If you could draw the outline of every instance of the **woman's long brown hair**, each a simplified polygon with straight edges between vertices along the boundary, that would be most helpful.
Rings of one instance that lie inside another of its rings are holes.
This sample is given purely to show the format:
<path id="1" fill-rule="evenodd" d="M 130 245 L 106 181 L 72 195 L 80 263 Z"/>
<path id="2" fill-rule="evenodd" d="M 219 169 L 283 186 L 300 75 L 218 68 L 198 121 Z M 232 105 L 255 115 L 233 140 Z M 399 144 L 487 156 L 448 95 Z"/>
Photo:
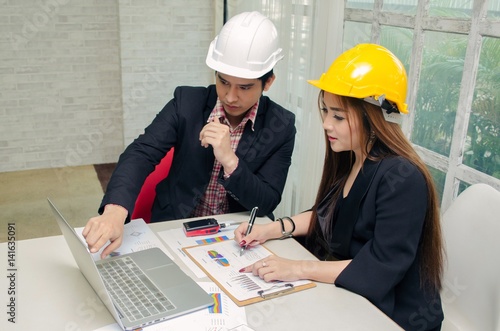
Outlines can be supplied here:
<path id="1" fill-rule="evenodd" d="M 398 124 L 387 122 L 384 118 L 381 108 L 359 99 L 350 97 L 336 96 L 344 109 L 348 110 L 349 115 L 347 119 L 354 117 L 363 125 L 358 125 L 360 140 L 366 147 L 364 152 L 367 157 L 375 161 L 380 160 L 387 156 L 391 155 L 404 157 L 417 167 L 422 174 L 427 185 L 427 206 L 419 250 L 420 258 L 420 275 L 422 287 L 438 291 L 441 289 L 441 282 L 444 265 L 444 249 L 440 223 L 440 218 L 438 202 L 438 197 L 433 179 L 425 164 L 415 151 Z M 330 190 L 336 185 L 343 186 L 352 167 L 354 156 L 354 152 L 334 152 L 331 148 L 325 131 L 326 149 L 322 176 L 314 207 L 312 211 L 312 219 L 305 245 L 314 245 L 317 220 L 317 206 Z M 321 91 L 319 97 L 320 110 L 324 105 L 323 96 L 325 91 Z M 374 142 L 369 139 L 372 130 L 376 137 Z M 369 154 L 369 148 L 373 144 L 375 153 Z"/>

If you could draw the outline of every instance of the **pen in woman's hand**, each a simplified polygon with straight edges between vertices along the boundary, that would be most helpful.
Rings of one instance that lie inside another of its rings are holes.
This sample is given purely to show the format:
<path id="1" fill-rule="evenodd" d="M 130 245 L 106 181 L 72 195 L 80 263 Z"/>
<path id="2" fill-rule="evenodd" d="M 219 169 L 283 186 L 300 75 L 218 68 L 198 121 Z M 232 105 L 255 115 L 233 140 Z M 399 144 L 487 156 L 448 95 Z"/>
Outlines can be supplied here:
<path id="1" fill-rule="evenodd" d="M 250 233 L 254 224 L 256 218 L 256 214 L 258 210 L 258 207 L 254 207 L 251 212 L 250 217 L 249 223 L 247 228 L 245 236 L 248 236 Z M 245 245 L 241 247 L 240 252 L 240 256 L 242 256 L 246 249 L 248 245 Z"/>

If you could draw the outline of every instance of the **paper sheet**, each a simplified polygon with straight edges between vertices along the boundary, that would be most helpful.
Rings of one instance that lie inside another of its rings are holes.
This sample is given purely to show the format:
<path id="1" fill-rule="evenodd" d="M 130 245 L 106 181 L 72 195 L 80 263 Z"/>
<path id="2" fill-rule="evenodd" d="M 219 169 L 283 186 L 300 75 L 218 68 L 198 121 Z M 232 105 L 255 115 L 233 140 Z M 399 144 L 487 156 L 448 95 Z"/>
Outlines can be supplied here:
<path id="1" fill-rule="evenodd" d="M 122 245 L 117 250 L 110 254 L 110 256 L 116 256 L 155 247 L 162 249 L 172 260 L 173 258 L 170 252 L 166 249 L 161 241 L 153 231 L 143 219 L 136 219 L 124 225 L 124 231 Z M 109 243 L 108 241 L 97 253 L 92 254 L 95 261 L 100 260 L 100 254 Z M 81 240 L 86 243 L 82 233 L 84 227 L 76 228 L 75 229 Z"/>
<path id="2" fill-rule="evenodd" d="M 187 237 L 181 228 L 157 232 L 160 237 L 182 261 L 198 278 L 202 278 L 206 277 L 205 273 L 186 255 L 182 248 L 209 243 L 230 240 L 228 241 L 233 241 L 235 225 L 227 228 L 221 229 L 221 231 L 215 234 L 207 236 L 191 237 Z"/>

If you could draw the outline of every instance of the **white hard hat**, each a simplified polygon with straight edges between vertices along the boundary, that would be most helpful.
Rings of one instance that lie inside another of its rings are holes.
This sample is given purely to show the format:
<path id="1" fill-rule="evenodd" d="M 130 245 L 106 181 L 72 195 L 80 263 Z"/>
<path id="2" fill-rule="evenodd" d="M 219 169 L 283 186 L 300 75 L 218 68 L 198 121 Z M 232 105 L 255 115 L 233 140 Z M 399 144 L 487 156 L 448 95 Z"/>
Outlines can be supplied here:
<path id="1" fill-rule="evenodd" d="M 278 34 L 274 25 L 269 19 L 258 12 L 244 12 L 233 17 L 224 25 L 219 34 L 211 43 L 209 49 L 206 60 L 206 64 L 211 68 L 219 72 L 229 75 L 241 78 L 253 79 L 261 77 L 272 69 L 278 61 L 283 58 L 282 50 L 279 46 Z"/>

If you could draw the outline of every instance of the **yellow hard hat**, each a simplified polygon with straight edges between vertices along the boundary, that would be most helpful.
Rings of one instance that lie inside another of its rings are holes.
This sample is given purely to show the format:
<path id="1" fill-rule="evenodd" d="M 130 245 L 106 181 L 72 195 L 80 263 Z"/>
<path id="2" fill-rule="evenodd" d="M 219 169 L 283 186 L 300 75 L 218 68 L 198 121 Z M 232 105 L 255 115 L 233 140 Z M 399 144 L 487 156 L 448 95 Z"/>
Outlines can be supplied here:
<path id="1" fill-rule="evenodd" d="M 341 54 L 331 65 L 327 72 L 322 74 L 320 80 L 308 80 L 309 83 L 327 92 L 334 94 L 364 99 L 374 99 L 380 102 L 381 106 L 384 99 L 389 101 L 397 106 L 397 110 L 401 113 L 408 113 L 406 101 L 407 77 L 405 69 L 400 60 L 392 53 L 387 49 L 382 46 L 374 44 L 360 44 Z M 381 107 L 387 110 L 386 107 Z"/>

